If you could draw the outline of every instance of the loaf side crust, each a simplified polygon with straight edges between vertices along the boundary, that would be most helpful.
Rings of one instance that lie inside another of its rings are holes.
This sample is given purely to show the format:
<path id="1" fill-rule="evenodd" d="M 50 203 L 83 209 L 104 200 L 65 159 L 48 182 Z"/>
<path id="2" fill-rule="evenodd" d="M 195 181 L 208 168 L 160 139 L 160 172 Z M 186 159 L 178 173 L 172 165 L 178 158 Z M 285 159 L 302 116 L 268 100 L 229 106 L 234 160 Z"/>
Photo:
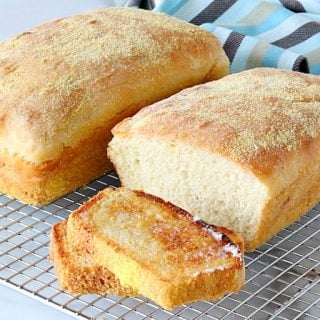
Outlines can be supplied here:
<path id="1" fill-rule="evenodd" d="M 251 251 L 260 246 L 281 230 L 298 220 L 301 216 L 313 208 L 320 200 L 320 138 L 314 140 L 309 149 L 297 158 L 296 165 L 299 169 L 293 180 L 283 189 L 270 198 L 263 209 L 260 223 L 255 238 L 251 241 L 245 244 L 246 250 Z"/>
<path id="2" fill-rule="evenodd" d="M 106 153 L 108 143 L 111 139 L 111 128 L 122 119 L 131 115 L 138 110 L 138 106 L 132 106 L 116 116 L 101 127 L 96 129 L 89 138 L 82 140 L 79 145 L 72 147 L 65 147 L 59 159 L 49 160 L 39 164 L 34 164 L 26 161 L 18 156 L 13 157 L 0 155 L 0 190 L 5 193 L 17 198 L 28 204 L 42 205 L 51 202 L 72 191 L 79 187 L 84 186 L 96 178 L 113 169 L 113 166 L 107 158 Z"/>

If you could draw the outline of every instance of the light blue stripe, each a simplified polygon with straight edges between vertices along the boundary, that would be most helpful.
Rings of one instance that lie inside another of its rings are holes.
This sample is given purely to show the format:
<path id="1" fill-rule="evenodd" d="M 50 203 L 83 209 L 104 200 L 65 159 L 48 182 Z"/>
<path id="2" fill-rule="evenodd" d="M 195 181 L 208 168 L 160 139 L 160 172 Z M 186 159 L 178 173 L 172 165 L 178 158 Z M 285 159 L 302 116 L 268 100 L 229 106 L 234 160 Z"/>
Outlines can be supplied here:
<path id="1" fill-rule="evenodd" d="M 320 14 L 306 13 L 300 13 L 296 15 L 300 15 L 305 17 L 311 20 L 312 21 L 320 21 Z"/>
<path id="2" fill-rule="evenodd" d="M 201 27 L 210 32 L 214 32 L 218 27 L 211 23 L 205 23 L 200 26 Z"/>
<path id="3" fill-rule="evenodd" d="M 281 2 L 278 0 L 268 0 L 268 2 L 274 3 L 278 4 L 282 6 Z"/>
<path id="4" fill-rule="evenodd" d="M 200 0 L 202 1 L 196 0 L 189 0 L 186 4 L 182 6 L 176 11 L 174 15 L 179 18 L 183 20 L 189 21 L 191 20 L 201 12 L 206 9 L 206 7 L 213 1 L 211 0 Z"/>
<path id="5" fill-rule="evenodd" d="M 274 67 L 276 68 L 278 64 L 278 62 L 284 50 L 278 47 L 270 45 L 270 48 L 266 51 L 265 56 L 262 62 L 262 66 Z"/>
<path id="6" fill-rule="evenodd" d="M 308 12 L 312 12 L 318 14 L 320 14 L 320 1 L 318 0 L 299 0 L 299 2 L 303 5 L 304 9 Z M 278 0 L 266 0 L 269 2 L 276 3 L 282 6 L 282 3 Z"/>
<path id="7" fill-rule="evenodd" d="M 254 46 L 256 45 L 258 41 L 256 38 L 250 37 L 245 37 L 240 45 L 238 49 L 231 65 L 230 70 L 233 73 L 235 73 L 243 70 L 246 69 L 247 61 L 247 59 L 251 52 Z"/>
<path id="8" fill-rule="evenodd" d="M 228 37 L 232 31 L 232 30 L 220 27 L 218 27 L 213 24 L 205 24 L 200 26 L 203 27 L 207 30 L 212 33 L 219 39 L 222 46 L 223 46 Z"/>
<path id="9" fill-rule="evenodd" d="M 260 2 L 255 0 L 253 1 L 247 1 L 245 7 L 242 1 L 238 1 L 229 9 L 223 13 L 216 21 L 215 19 L 215 23 L 219 24 L 230 23 L 231 20 L 233 24 L 239 21 L 244 17 L 250 13 Z"/>
<path id="10" fill-rule="evenodd" d="M 320 33 L 318 33 L 313 36 L 299 44 L 294 46 L 289 49 L 292 51 L 300 54 L 304 54 L 313 50 L 319 47 L 320 47 Z M 319 56 L 319 60 L 320 62 L 320 58 Z"/>
<path id="11" fill-rule="evenodd" d="M 154 8 L 154 11 L 162 12 L 166 13 L 170 15 L 174 15 L 176 11 L 178 11 L 184 4 L 188 2 L 188 0 L 175 0 L 173 1 L 164 1 Z"/>
<path id="12" fill-rule="evenodd" d="M 287 18 L 274 28 L 271 29 L 257 35 L 257 37 L 271 43 L 272 42 L 280 39 L 286 36 L 290 33 L 296 29 L 309 22 L 311 20 L 301 15 L 291 15 L 291 16 Z"/>
<path id="13" fill-rule="evenodd" d="M 282 68 L 288 69 L 292 69 L 295 62 L 299 55 L 289 50 L 284 50 L 278 61 L 278 63 L 277 67 Z"/>
<path id="14" fill-rule="evenodd" d="M 306 11 L 311 12 L 318 14 L 320 14 L 320 1 L 318 0 L 300 0 L 300 1 L 303 5 Z"/>
<path id="15" fill-rule="evenodd" d="M 315 64 L 317 65 L 313 65 L 309 66 L 310 68 L 310 73 L 320 75 L 320 64 Z"/>
<path id="16" fill-rule="evenodd" d="M 243 26 L 229 25 L 225 26 L 237 32 L 252 36 L 258 35 L 258 34 L 266 31 L 270 29 L 275 27 L 282 22 L 287 18 L 293 14 L 288 10 L 284 9 L 283 7 L 279 7 L 268 17 L 260 24 L 255 26 Z"/>

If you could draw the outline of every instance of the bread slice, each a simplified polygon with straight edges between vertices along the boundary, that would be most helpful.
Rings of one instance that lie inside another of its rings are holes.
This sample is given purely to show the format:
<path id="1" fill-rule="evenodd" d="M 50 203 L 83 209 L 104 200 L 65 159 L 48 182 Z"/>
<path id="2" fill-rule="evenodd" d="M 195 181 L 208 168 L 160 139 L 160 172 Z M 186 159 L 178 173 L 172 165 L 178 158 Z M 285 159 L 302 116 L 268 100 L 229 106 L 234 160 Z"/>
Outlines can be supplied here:
<path id="1" fill-rule="evenodd" d="M 260 68 L 228 76 L 220 80 L 187 89 L 167 99 L 146 108 L 133 117 L 125 120 L 113 129 L 114 137 L 108 148 L 108 154 L 115 166 L 123 186 L 153 194 L 173 203 L 193 214 L 199 215 L 205 222 L 223 226 L 241 234 L 245 241 L 245 248 L 250 251 L 261 245 L 282 229 L 297 219 L 320 200 L 320 77 L 276 69 Z"/>
<path id="2" fill-rule="evenodd" d="M 122 286 L 128 287 L 153 300 L 164 308 L 171 309 L 184 303 L 205 299 L 215 299 L 220 298 L 228 292 L 234 292 L 239 290 L 243 284 L 244 278 L 243 243 L 242 239 L 234 233 L 223 228 L 207 225 L 202 221 L 194 218 L 186 212 L 158 198 L 143 193 L 122 188 L 115 190 L 107 188 L 69 216 L 67 224 L 68 242 L 81 252 L 90 252 L 95 264 L 105 267 L 115 274 Z"/>
<path id="3" fill-rule="evenodd" d="M 48 203 L 100 176 L 112 168 L 106 154 L 107 145 L 111 138 L 111 129 L 116 123 L 133 114 L 143 107 L 193 85 L 222 77 L 228 73 L 229 62 L 218 40 L 209 32 L 201 28 L 164 14 L 130 8 L 103 8 L 49 22 L 0 43 L 0 190 L 27 203 L 36 204 Z"/>
<path id="4" fill-rule="evenodd" d="M 61 289 L 66 290 L 74 294 L 90 294 L 88 293 L 105 294 L 114 293 L 118 295 L 131 296 L 138 294 L 133 289 L 122 287 L 116 277 L 107 268 L 97 265 L 89 254 L 85 250 L 81 252 L 73 252 L 67 241 L 67 221 L 63 221 L 53 226 L 51 235 L 50 250 L 50 259 L 54 266 L 58 281 Z"/>

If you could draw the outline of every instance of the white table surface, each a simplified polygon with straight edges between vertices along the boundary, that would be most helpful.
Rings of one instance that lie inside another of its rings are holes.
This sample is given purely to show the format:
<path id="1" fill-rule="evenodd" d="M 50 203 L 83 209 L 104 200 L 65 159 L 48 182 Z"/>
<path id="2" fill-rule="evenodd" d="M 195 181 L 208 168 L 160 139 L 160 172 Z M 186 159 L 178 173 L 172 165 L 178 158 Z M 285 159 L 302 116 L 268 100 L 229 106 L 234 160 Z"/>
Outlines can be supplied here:
<path id="1" fill-rule="evenodd" d="M 123 3 L 126 0 L 0 0 L 0 40 L 6 39 L 13 35 L 27 30 L 45 21 L 81 12 L 90 9 L 109 6 Z M 74 318 L 50 307 L 42 303 L 5 286 L 0 285 L 0 320 L 7 320 L 11 319 L 18 320 L 58 320 L 70 320 Z"/>

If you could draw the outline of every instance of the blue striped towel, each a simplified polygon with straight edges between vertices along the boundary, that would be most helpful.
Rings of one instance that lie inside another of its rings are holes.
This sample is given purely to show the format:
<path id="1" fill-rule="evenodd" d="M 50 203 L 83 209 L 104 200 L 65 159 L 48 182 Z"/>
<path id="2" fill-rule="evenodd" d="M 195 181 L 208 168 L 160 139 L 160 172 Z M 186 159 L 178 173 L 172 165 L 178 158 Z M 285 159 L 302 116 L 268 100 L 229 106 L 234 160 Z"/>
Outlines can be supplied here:
<path id="1" fill-rule="evenodd" d="M 147 1 L 141 0 L 130 0 L 126 6 L 134 6 L 167 13 L 200 26 L 211 32 L 219 38 L 231 62 L 230 72 L 233 73 L 260 66 L 281 68 L 304 72 L 320 75 L 320 0 L 271 0 L 267 1 L 253 0 L 151 0 Z"/>

